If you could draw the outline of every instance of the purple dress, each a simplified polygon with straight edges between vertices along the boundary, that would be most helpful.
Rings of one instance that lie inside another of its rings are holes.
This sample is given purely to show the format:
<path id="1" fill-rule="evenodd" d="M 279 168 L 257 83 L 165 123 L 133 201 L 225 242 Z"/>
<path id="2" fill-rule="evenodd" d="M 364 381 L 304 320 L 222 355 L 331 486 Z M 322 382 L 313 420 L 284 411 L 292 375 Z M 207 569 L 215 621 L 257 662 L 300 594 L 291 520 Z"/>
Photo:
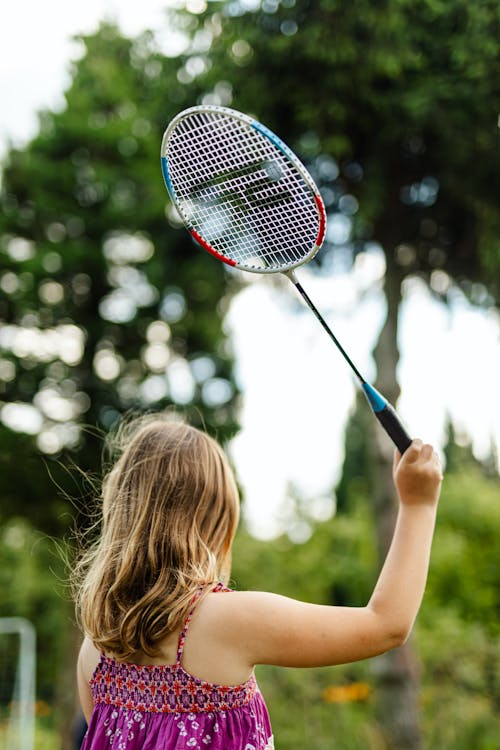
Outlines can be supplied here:
<path id="1" fill-rule="evenodd" d="M 253 674 L 246 683 L 236 686 L 217 685 L 198 679 L 184 670 L 181 663 L 185 641 L 194 606 L 187 618 L 179 639 L 176 662 L 172 665 L 140 665 L 118 661 L 102 654 L 89 684 L 94 702 L 94 708 L 81 750 L 273 750 L 274 746 L 268 711 Z M 213 591 L 230 591 L 219 585 Z"/>

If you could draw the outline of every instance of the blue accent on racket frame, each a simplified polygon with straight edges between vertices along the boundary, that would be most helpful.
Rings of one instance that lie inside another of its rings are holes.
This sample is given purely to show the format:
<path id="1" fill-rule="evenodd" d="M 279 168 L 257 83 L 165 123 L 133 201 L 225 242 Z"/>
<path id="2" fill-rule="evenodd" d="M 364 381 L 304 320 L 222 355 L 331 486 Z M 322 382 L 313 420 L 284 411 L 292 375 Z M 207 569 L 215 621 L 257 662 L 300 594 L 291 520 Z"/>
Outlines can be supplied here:
<path id="1" fill-rule="evenodd" d="M 292 151 L 288 147 L 281 139 L 265 126 L 257 121 L 253 121 L 251 125 L 254 129 L 258 131 L 267 138 L 288 158 L 295 162 L 296 158 Z"/>
<path id="2" fill-rule="evenodd" d="M 383 411 L 387 405 L 386 401 L 380 393 L 372 386 L 370 384 L 365 382 L 362 385 L 365 395 L 373 411 L 376 413 Z"/>
<path id="3" fill-rule="evenodd" d="M 168 162 L 166 157 L 161 157 L 161 164 L 162 172 L 166 186 L 170 194 L 172 199 L 175 200 L 175 192 L 173 188 L 168 168 Z"/>

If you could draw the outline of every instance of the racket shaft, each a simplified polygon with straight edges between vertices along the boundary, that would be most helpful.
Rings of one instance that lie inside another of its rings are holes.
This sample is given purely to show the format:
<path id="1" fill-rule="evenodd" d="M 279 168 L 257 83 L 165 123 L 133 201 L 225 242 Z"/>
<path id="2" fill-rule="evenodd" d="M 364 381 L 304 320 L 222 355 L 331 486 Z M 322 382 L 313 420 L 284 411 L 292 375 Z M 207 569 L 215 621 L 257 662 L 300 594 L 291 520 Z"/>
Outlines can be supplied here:
<path id="1" fill-rule="evenodd" d="M 296 279 L 293 273 L 286 274 L 292 281 L 303 298 L 306 302 L 313 313 L 330 337 L 335 345 L 342 355 L 362 385 L 365 381 L 361 374 L 350 358 L 345 350 L 331 330 L 330 328 L 310 298 L 301 285 Z"/>
<path id="2" fill-rule="evenodd" d="M 360 382 L 372 410 L 379 422 L 402 455 L 406 450 L 412 441 L 402 424 L 395 410 L 378 391 L 365 380 L 344 349 L 310 298 L 296 278 L 293 271 L 285 274 L 294 284 L 309 307 L 330 337 Z"/>

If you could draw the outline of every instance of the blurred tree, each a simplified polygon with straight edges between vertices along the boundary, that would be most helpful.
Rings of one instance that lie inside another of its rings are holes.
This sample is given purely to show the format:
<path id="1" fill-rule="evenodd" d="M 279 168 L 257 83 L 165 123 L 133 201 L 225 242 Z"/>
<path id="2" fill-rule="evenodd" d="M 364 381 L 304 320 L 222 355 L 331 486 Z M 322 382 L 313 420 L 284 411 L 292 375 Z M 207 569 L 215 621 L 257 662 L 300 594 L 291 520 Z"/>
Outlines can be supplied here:
<path id="1" fill-rule="evenodd" d="M 37 699 L 52 703 L 59 677 L 58 669 L 67 647 L 68 629 L 66 625 L 68 617 L 67 594 L 64 583 L 66 573 L 63 562 L 51 540 L 34 529 L 27 519 L 17 517 L 3 523 L 0 528 L 0 588 L 2 595 L 0 602 L 0 617 L 10 617 L 14 612 L 16 616 L 26 618 L 35 624 L 40 647 L 37 651 Z M 13 682 L 18 654 L 17 648 L 6 651 L 7 639 L 3 638 L 1 642 L 2 650 L 2 669 L 6 671 L 5 682 L 0 681 L 0 706 L 6 705 L 13 697 Z M 47 570 L 51 570 L 51 575 L 47 576 Z"/>
<path id="2" fill-rule="evenodd" d="M 9 151 L 3 173 L 0 227 L 1 272 L 0 277 L 0 390 L 2 401 L 0 496 L 2 515 L 18 514 L 20 509 L 42 529 L 58 532 L 68 524 L 68 502 L 57 494 L 57 485 L 70 495 L 79 494 L 67 472 L 68 462 L 77 461 L 84 470 L 97 471 L 101 447 L 98 430 L 105 431 L 123 411 L 153 409 L 175 404 L 190 410 L 192 417 L 224 440 L 236 429 L 232 409 L 235 391 L 231 373 L 231 358 L 222 329 L 226 280 L 222 266 L 206 263 L 185 233 L 173 230 L 179 223 L 168 204 L 159 166 L 159 147 L 163 128 L 189 94 L 177 77 L 177 62 L 156 52 L 148 33 L 133 41 L 123 38 L 115 27 L 104 24 L 95 35 L 82 38 L 83 56 L 74 66 L 63 112 L 41 114 L 39 135 L 23 149 Z M 39 455 L 59 460 L 49 461 L 51 477 Z"/>
<path id="3" fill-rule="evenodd" d="M 498 123 L 500 57 L 498 39 L 500 10 L 492 0 L 475 5 L 459 0 L 451 5 L 428 1 L 395 0 L 377 5 L 364 0 L 353 5 L 335 0 L 251 3 L 234 1 L 210 4 L 204 23 L 219 30 L 209 53 L 210 68 L 204 77 L 205 86 L 211 88 L 204 98 L 215 103 L 231 103 L 262 118 L 317 168 L 311 156 L 328 155 L 336 159 L 341 170 L 334 195 L 326 195 L 330 214 L 343 213 L 355 217 L 352 239 L 361 241 L 374 239 L 381 243 L 391 262 L 403 276 L 416 273 L 428 280 L 434 293 L 445 298 L 453 278 L 476 303 L 488 305 L 498 288 L 500 222 L 495 189 L 500 157 Z M 338 202 L 345 193 L 357 197 L 357 206 L 350 201 Z"/>

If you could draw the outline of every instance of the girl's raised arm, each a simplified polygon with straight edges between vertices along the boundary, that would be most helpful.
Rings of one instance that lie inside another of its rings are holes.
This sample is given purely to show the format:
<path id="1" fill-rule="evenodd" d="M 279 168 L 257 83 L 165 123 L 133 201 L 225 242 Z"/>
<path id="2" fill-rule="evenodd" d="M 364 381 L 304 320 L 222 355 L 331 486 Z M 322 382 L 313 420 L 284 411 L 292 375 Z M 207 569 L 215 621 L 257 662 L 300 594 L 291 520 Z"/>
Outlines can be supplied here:
<path id="1" fill-rule="evenodd" d="M 355 661 L 380 654 L 403 643 L 408 638 L 421 603 L 426 583 L 437 505 L 442 477 L 439 459 L 431 446 L 415 440 L 402 457 L 396 451 L 393 474 L 400 501 L 399 511 L 391 545 L 371 599 L 365 607 L 340 607 L 309 604 L 275 595 L 258 592 L 237 592 L 224 598 L 225 617 L 221 618 L 220 627 L 228 641 L 233 643 L 247 663 L 252 666 L 259 663 L 301 667 L 324 666 Z"/>

